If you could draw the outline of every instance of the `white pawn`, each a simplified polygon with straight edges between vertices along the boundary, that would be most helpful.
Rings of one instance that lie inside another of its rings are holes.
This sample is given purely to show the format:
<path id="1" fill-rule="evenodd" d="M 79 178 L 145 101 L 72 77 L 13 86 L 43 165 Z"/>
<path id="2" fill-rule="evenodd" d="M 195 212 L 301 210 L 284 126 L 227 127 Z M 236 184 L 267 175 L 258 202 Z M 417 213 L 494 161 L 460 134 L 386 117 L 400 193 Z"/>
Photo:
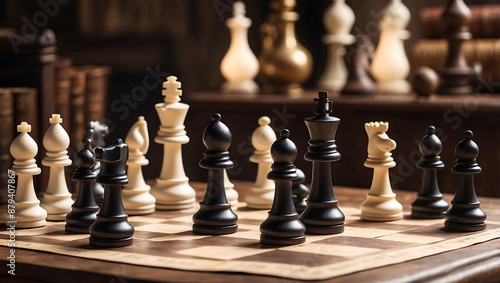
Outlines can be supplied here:
<path id="1" fill-rule="evenodd" d="M 62 121 L 60 114 L 52 114 L 52 117 L 49 119 L 50 125 L 43 137 L 43 143 L 47 156 L 42 160 L 42 164 L 49 167 L 50 173 L 47 188 L 41 202 L 41 207 L 47 211 L 47 220 L 58 221 L 64 221 L 67 213 L 71 212 L 71 206 L 73 203 L 72 196 L 68 189 L 64 171 L 64 166 L 70 166 L 72 162 L 69 157 L 67 149 L 70 143 L 70 137 L 61 125 Z"/>
<path id="2" fill-rule="evenodd" d="M 228 93 L 254 93 L 258 92 L 258 85 L 253 81 L 259 70 L 259 64 L 256 57 L 250 48 L 247 35 L 248 29 L 251 25 L 251 20 L 245 16 L 245 3 L 238 1 L 233 4 L 233 18 L 227 19 L 226 24 L 231 33 L 231 44 L 225 56 L 223 57 L 220 68 L 222 74 L 226 81 L 222 86 L 222 91 Z"/>
<path id="3" fill-rule="evenodd" d="M 17 131 L 21 133 L 12 143 L 10 147 L 10 152 L 14 159 L 14 164 L 11 170 L 19 177 L 16 186 L 16 191 L 14 199 L 15 210 L 14 214 L 10 214 L 8 210 L 4 213 L 7 227 L 14 224 L 16 228 L 32 228 L 44 226 L 46 223 L 47 212 L 39 205 L 40 201 L 37 199 L 33 183 L 33 175 L 37 175 L 41 173 L 41 169 L 38 167 L 34 158 L 38 151 L 38 147 L 36 143 L 28 133 L 31 132 L 31 126 L 24 122 L 17 126 Z"/>
<path id="4" fill-rule="evenodd" d="M 325 70 L 318 83 L 319 88 L 330 90 L 336 92 L 340 91 L 345 85 L 348 73 L 344 59 L 345 48 L 342 46 L 353 44 L 355 40 L 355 38 L 350 32 L 355 21 L 355 16 L 353 11 L 345 2 L 345 0 L 333 0 L 333 4 L 326 10 L 323 16 L 323 21 L 328 33 L 328 34 L 323 37 L 323 42 L 329 46 L 329 52 L 327 64 Z"/>
<path id="5" fill-rule="evenodd" d="M 189 179 L 185 174 L 183 163 L 181 145 L 189 142 L 189 138 L 186 134 L 184 122 L 189 106 L 189 105 L 179 102 L 182 94 L 181 83 L 177 81 L 177 77 L 173 76 L 169 76 L 163 86 L 162 94 L 165 98 L 163 103 L 159 103 L 155 105 L 161 124 L 155 142 L 159 143 L 164 145 L 164 154 L 160 176 L 156 180 L 157 182 L 151 190 L 151 194 L 156 198 L 156 209 L 165 210 L 173 210 L 189 208 L 193 206 L 195 202 L 195 191 L 188 183 Z"/>
<path id="6" fill-rule="evenodd" d="M 246 197 L 247 207 L 255 209 L 270 209 L 273 203 L 275 187 L 274 181 L 267 178 L 267 174 L 271 171 L 271 165 L 273 164 L 273 160 L 269 150 L 276 139 L 276 135 L 273 129 L 269 125 L 271 121 L 269 117 L 263 116 L 258 119 L 259 127 L 255 129 L 252 135 L 252 145 L 255 149 L 254 154 L 250 156 L 250 161 L 258 164 L 258 170 L 256 180 L 250 191 Z"/>
<path id="7" fill-rule="evenodd" d="M 224 185 L 226 197 L 227 200 L 233 207 L 237 205 L 238 203 L 239 196 L 238 192 L 234 189 L 235 185 L 231 182 L 228 176 L 226 169 L 223 170 L 224 178 Z"/>
<path id="8" fill-rule="evenodd" d="M 386 133 L 389 125 L 387 122 L 371 122 L 364 125 L 369 139 L 368 146 L 368 157 L 364 164 L 366 167 L 374 169 L 372 183 L 366 199 L 361 205 L 361 218 L 370 221 L 388 221 L 397 220 L 402 218 L 402 205 L 395 199 L 396 195 L 393 193 L 390 182 L 388 169 L 397 166 L 390 151 L 396 148 L 396 142 L 388 137 Z"/>
<path id="9" fill-rule="evenodd" d="M 149 138 L 147 124 L 143 116 L 139 116 L 137 121 L 128 132 L 125 141 L 129 148 L 129 158 L 127 162 L 128 169 L 127 172 L 127 176 L 129 180 L 129 184 L 123 187 L 122 194 L 122 199 L 125 210 L 128 215 L 141 215 L 153 213 L 155 210 L 155 205 L 156 199 L 150 193 L 151 187 L 145 183 L 142 171 L 142 166 L 148 165 L 149 161 L 145 157 L 149 147 Z"/>
<path id="10" fill-rule="evenodd" d="M 371 72 L 377 82 L 377 86 L 380 93 L 409 93 L 410 89 L 410 85 L 406 79 L 410 71 L 410 65 L 406 55 L 403 41 L 410 37 L 410 33 L 405 29 L 410 20 L 410 10 L 399 0 L 391 0 L 388 6 L 381 12 L 382 18 L 380 25 L 380 38 L 371 67 Z"/>

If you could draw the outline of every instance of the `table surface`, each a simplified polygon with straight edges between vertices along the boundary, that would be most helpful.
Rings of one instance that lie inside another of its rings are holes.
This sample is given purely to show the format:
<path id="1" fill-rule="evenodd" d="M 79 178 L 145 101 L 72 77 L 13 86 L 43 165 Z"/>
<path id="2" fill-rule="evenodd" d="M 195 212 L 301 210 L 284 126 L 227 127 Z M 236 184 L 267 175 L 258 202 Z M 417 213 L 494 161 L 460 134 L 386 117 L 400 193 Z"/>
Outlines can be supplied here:
<path id="1" fill-rule="evenodd" d="M 161 268 L 157 268 L 102 261 L 95 259 L 86 259 L 23 249 L 16 249 L 16 274 L 15 279 L 21 282 L 37 282 L 41 280 L 49 282 L 95 282 L 161 282 L 165 281 L 186 282 L 257 282 L 298 282 L 293 280 L 267 276 L 234 273 L 195 272 Z M 480 282 L 497 282 L 500 278 L 500 238 L 464 248 L 401 263 L 349 274 L 324 281 L 329 282 L 401 282 L 442 280 L 444 282 L 469 282 L 473 280 Z M 339 187 L 334 188 L 337 199 L 343 199 L 353 203 L 360 203 L 364 200 L 367 190 Z M 487 212 L 489 221 L 500 222 L 500 199 L 490 198 L 479 198 L 482 209 Z M 415 192 L 399 191 L 397 195 L 399 200 L 407 210 L 408 206 L 416 197 Z M 5 279 L 12 280 L 13 276 L 7 275 L 6 256 L 1 256 L 0 261 L 0 282 Z M 241 199 L 251 187 L 251 183 L 239 181 L 235 182 Z M 197 197 L 202 198 L 205 183 L 192 183 L 193 187 L 197 190 Z M 0 247 L 1 255 L 7 255 L 9 249 L 5 247 Z M 159 217 L 168 212 L 155 212 L 155 217 Z M 445 199 L 450 201 L 453 196 L 445 194 Z"/>

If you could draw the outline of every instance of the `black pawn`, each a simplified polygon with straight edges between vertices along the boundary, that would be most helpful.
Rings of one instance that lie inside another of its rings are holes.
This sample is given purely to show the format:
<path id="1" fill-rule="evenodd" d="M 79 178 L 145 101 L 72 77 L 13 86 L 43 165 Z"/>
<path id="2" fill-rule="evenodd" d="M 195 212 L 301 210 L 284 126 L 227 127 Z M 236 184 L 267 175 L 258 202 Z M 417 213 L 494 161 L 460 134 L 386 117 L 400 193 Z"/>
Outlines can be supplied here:
<path id="1" fill-rule="evenodd" d="M 458 174 L 458 183 L 454 198 L 451 203 L 451 207 L 446 213 L 445 228 L 448 230 L 466 232 L 480 231 L 486 228 L 485 220 L 487 215 L 480 209 L 480 203 L 477 199 L 474 186 L 474 174 L 479 174 L 482 170 L 475 161 L 479 153 L 479 149 L 476 143 L 471 140 L 473 136 L 472 131 L 468 130 L 463 133 L 463 140 L 458 143 L 455 149 L 456 163 L 452 168 L 452 173 Z"/>
<path id="2" fill-rule="evenodd" d="M 85 147 L 77 153 L 75 157 L 75 161 L 77 168 L 73 173 L 72 180 L 76 181 L 80 181 L 77 199 L 72 206 L 72 211 L 66 215 L 66 220 L 65 231 L 71 233 L 89 233 L 89 228 L 96 218 L 96 215 L 99 209 L 95 201 L 92 189 L 92 184 L 95 180 L 96 176 L 91 169 L 95 162 L 95 158 L 90 145 L 92 140 L 88 139 L 83 139 L 82 143 Z"/>
<path id="3" fill-rule="evenodd" d="M 298 169 L 296 169 L 297 179 L 293 180 L 292 183 L 292 193 L 294 197 L 294 203 L 296 210 L 299 214 L 304 210 L 307 204 L 306 200 L 309 193 L 309 189 L 303 184 L 305 181 L 305 175 L 302 170 Z"/>
<path id="4" fill-rule="evenodd" d="M 290 133 L 286 128 L 280 132 L 280 138 L 274 142 L 271 148 L 271 154 L 274 161 L 271 172 L 268 174 L 267 178 L 275 181 L 275 193 L 272 207 L 267 218 L 260 226 L 261 235 L 260 242 L 264 245 L 281 246 L 299 244 L 305 242 L 305 235 L 306 228 L 303 223 L 299 220 L 299 216 L 294 206 L 292 192 L 292 181 L 297 178 L 296 168 L 293 163 L 297 156 L 297 149 L 294 143 L 288 138 Z"/>
<path id="5" fill-rule="evenodd" d="M 427 129 L 427 135 L 422 138 L 419 145 L 419 149 L 422 155 L 417 167 L 423 170 L 423 179 L 421 188 L 415 201 L 411 205 L 412 209 L 411 216 L 418 218 L 444 218 L 446 212 L 449 206 L 449 204 L 444 200 L 439 188 L 437 180 L 437 170 L 443 168 L 444 164 L 440 159 L 440 155 L 442 148 L 442 144 L 439 138 L 435 134 L 436 130 L 434 126 L 429 126 Z"/>
<path id="6" fill-rule="evenodd" d="M 332 103 L 327 99 L 327 92 L 319 92 L 319 98 L 313 100 L 318 101 L 318 107 L 316 111 L 317 116 L 306 118 L 305 123 L 308 128 L 310 136 L 308 150 L 304 158 L 308 161 L 312 161 L 313 163 L 311 186 L 309 197 L 307 201 L 307 206 L 300 216 L 300 220 L 305 224 L 307 234 L 334 234 L 343 232 L 345 216 L 338 207 L 338 202 L 334 197 L 332 185 L 331 170 L 331 162 L 340 160 L 341 156 L 337 149 L 335 142 L 335 136 L 337 128 L 340 122 L 339 118 L 330 116 Z"/>
<path id="7" fill-rule="evenodd" d="M 126 172 L 126 162 L 128 159 L 128 146 L 120 139 L 116 139 L 111 146 L 104 148 L 95 148 L 96 160 L 101 161 L 101 169 L 96 181 L 100 184 L 104 186 L 104 196 L 102 205 L 94 223 L 90 226 L 90 244 L 99 247 L 116 247 L 130 245 L 133 241 L 134 227 L 128 222 L 126 213 L 123 206 L 121 194 L 122 186 L 128 184 Z"/>
<path id="8" fill-rule="evenodd" d="M 231 143 L 232 137 L 230 130 L 225 124 L 221 122 L 221 115 L 216 113 L 211 116 L 212 121 L 205 129 L 203 135 L 203 141 L 207 149 L 204 153 L 204 157 L 199 164 L 201 168 L 208 169 L 208 176 L 206 193 L 200 205 L 200 209 L 193 215 L 193 232 L 198 234 L 219 235 L 234 233 L 237 231 L 237 223 L 238 217 L 232 210 L 230 205 L 227 200 L 224 187 L 223 169 L 228 169 L 233 167 L 233 163 L 230 159 L 228 149 Z"/>

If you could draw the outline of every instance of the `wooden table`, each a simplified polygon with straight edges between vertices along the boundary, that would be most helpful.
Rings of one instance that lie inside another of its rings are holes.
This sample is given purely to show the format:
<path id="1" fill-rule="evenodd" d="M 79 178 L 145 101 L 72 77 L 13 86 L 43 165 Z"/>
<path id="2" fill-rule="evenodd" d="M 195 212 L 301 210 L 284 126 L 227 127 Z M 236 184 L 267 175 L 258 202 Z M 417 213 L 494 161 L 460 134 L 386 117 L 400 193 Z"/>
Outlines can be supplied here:
<path id="1" fill-rule="evenodd" d="M 16 273 L 15 278 L 7 274 L 6 259 L 8 248 L 0 246 L 0 282 L 10 282 L 14 279 L 24 282 L 138 282 L 162 282 L 166 281 L 181 282 L 297 282 L 297 281 L 274 277 L 236 273 L 195 272 L 148 267 L 119 263 L 106 262 L 95 259 L 85 259 L 42 252 L 20 249 L 16 249 Z M 409 282 L 413 281 L 430 282 L 437 280 L 441 282 L 494 282 L 500 280 L 500 238 L 464 248 L 411 261 L 350 274 L 331 279 L 323 282 Z M 341 207 L 359 205 L 365 198 L 366 190 L 339 187 L 335 187 L 334 191 Z M 488 198 L 480 198 L 482 208 L 488 215 L 487 221 L 500 222 L 500 199 Z M 414 192 L 402 192 L 397 192 L 399 201 L 404 205 L 407 214 L 409 206 L 416 196 Z M 250 188 L 251 183 L 238 181 L 235 187 L 240 191 L 240 200 Z M 195 182 L 193 186 L 197 189 L 198 197 L 202 197 L 204 184 Z M 169 212 L 155 212 L 154 217 L 160 217 Z M 445 194 L 445 199 L 450 201 L 453 196 Z M 372 225 L 368 221 L 366 225 Z"/>

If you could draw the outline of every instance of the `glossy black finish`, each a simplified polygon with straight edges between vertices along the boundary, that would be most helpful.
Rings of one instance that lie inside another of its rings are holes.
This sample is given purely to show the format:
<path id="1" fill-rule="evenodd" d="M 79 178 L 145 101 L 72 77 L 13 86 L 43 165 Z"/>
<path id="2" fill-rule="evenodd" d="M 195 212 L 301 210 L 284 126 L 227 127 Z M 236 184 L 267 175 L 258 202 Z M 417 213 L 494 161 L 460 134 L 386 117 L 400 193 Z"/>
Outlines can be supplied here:
<path id="1" fill-rule="evenodd" d="M 305 184 L 304 186 L 305 179 L 305 175 L 302 170 L 298 169 L 296 169 L 297 179 L 293 180 L 292 183 L 292 192 L 294 199 L 294 204 L 296 209 L 299 214 L 303 212 L 303 211 L 307 205 L 307 204 L 306 200 L 309 193 L 309 189 Z"/>
<path id="2" fill-rule="evenodd" d="M 91 148 L 94 149 L 98 147 L 105 147 L 105 142 L 104 138 L 109 134 L 109 130 L 108 126 L 101 123 L 97 121 L 91 121 L 86 131 L 85 136 L 86 138 L 91 140 Z M 94 181 L 91 184 L 94 196 L 95 199 L 98 205 L 101 205 L 104 194 L 104 189 L 102 185 Z M 95 175 L 99 174 L 101 166 L 99 161 L 96 161 L 94 165 L 91 169 Z"/>

